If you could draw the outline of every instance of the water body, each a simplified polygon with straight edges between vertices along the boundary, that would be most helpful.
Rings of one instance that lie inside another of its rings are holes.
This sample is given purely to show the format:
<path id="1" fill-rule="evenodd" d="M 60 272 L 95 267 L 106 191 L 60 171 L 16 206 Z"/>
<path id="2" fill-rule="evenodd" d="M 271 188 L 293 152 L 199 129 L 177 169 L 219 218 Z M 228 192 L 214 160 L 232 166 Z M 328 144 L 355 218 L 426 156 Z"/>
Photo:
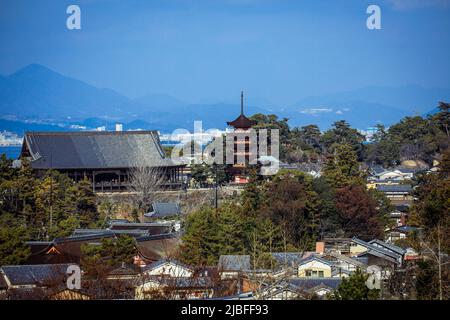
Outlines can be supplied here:
<path id="1" fill-rule="evenodd" d="M 7 158 L 12 159 L 16 159 L 19 157 L 21 149 L 21 146 L 0 146 L 0 155 L 5 154 L 6 154 Z"/>

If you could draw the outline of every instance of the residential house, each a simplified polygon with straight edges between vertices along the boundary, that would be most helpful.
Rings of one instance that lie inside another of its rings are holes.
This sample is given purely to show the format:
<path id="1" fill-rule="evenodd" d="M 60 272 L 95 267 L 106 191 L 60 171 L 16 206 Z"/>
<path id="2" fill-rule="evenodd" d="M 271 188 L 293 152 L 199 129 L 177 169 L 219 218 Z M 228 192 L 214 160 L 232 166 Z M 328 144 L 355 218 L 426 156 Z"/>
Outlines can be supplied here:
<path id="1" fill-rule="evenodd" d="M 390 252 L 395 253 L 401 256 L 402 257 L 406 254 L 406 250 L 398 246 L 379 240 L 378 239 L 374 239 L 374 240 L 369 241 L 369 244 L 373 245 L 373 246 L 381 248 Z"/>
<path id="2" fill-rule="evenodd" d="M 390 243 L 392 243 L 396 241 L 401 239 L 405 239 L 408 235 L 414 232 L 419 232 L 420 230 L 419 228 L 405 225 L 401 225 L 403 226 L 398 226 L 392 229 L 387 231 L 386 236 L 386 241 Z"/>
<path id="3" fill-rule="evenodd" d="M 189 266 L 181 263 L 175 260 L 163 259 L 146 266 L 142 268 L 142 272 L 144 276 L 157 277 L 161 277 L 186 278 L 194 276 L 194 270 Z"/>
<path id="4" fill-rule="evenodd" d="M 67 269 L 72 264 L 47 264 L 45 265 L 12 265 L 2 266 L 0 269 L 0 284 L 3 288 L 3 290 L 10 298 L 19 299 L 23 298 L 28 299 L 41 299 L 46 298 L 66 288 L 67 274 Z"/>
<path id="5" fill-rule="evenodd" d="M 170 299 L 199 299 L 212 298 L 214 291 L 214 286 L 208 277 L 160 277 L 150 276 L 143 279 L 142 283 L 135 287 L 135 299 L 153 299 L 157 298 Z"/>
<path id="6" fill-rule="evenodd" d="M 141 282 L 135 287 L 135 299 L 151 299 L 157 298 L 176 299 L 196 299 L 212 297 L 214 288 L 212 275 L 209 275 L 207 271 L 196 273 L 192 267 L 181 263 L 175 260 L 163 259 L 142 268 L 142 275 Z"/>
<path id="7" fill-rule="evenodd" d="M 385 195 L 390 200 L 393 205 L 409 205 L 413 202 L 412 191 L 412 186 L 409 184 L 398 184 L 396 185 L 381 185 L 377 186 L 377 190 L 383 192 Z"/>
<path id="8" fill-rule="evenodd" d="M 331 270 L 333 265 L 331 262 L 316 255 L 313 255 L 299 262 L 298 269 L 298 277 L 303 278 L 324 278 L 331 277 Z"/>
<path id="9" fill-rule="evenodd" d="M 364 270 L 367 266 L 362 262 L 347 256 L 340 254 L 336 252 L 329 252 L 322 256 L 333 264 L 333 270 L 332 270 L 334 274 L 346 273 L 350 273 L 355 271 L 358 269 Z"/>
<path id="10" fill-rule="evenodd" d="M 357 256 L 358 259 L 364 258 L 367 265 L 376 265 L 380 267 L 385 267 L 394 268 L 401 265 L 403 261 L 403 257 L 404 253 L 399 253 L 400 250 L 396 248 L 388 248 L 387 244 L 381 245 L 382 241 L 379 241 L 371 243 L 362 240 L 355 237 L 351 240 L 357 243 L 361 246 L 366 248 L 366 251 L 359 254 Z"/>
<path id="11" fill-rule="evenodd" d="M 311 297 L 311 296 L 315 296 L 322 299 L 326 299 L 327 294 L 333 293 L 339 286 L 342 281 L 342 278 L 333 278 L 327 277 L 329 278 L 292 278 L 288 280 L 291 285 L 295 288 L 297 292 L 303 292 L 307 294 Z"/>

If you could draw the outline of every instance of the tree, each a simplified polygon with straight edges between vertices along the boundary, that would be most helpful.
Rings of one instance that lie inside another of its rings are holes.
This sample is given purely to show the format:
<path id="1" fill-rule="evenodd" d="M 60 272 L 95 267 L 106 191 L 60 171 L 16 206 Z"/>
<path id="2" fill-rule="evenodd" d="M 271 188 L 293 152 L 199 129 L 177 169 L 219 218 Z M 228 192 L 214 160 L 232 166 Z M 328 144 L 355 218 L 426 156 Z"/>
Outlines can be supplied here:
<path id="1" fill-rule="evenodd" d="M 444 266 L 449 263 L 444 257 L 450 253 L 450 238 L 447 236 L 450 232 L 450 181 L 447 170 L 445 169 L 437 174 L 429 174 L 422 177 L 416 190 L 415 194 L 417 199 L 414 203 L 412 210 L 423 229 L 423 238 L 421 243 L 425 249 L 425 255 L 435 263 L 437 272 L 439 293 L 439 299 L 442 300 L 445 296 L 449 294 L 445 289 L 444 282 L 449 280 L 444 278 Z M 443 156 L 445 164 L 449 156 L 448 152 Z"/>
<path id="2" fill-rule="evenodd" d="M 212 208 L 208 207 L 204 207 L 197 211 L 192 213 L 186 218 L 185 225 L 185 231 L 182 237 L 182 244 L 179 251 L 180 259 L 186 263 L 194 265 L 210 265 L 217 264 L 220 255 L 227 254 L 242 254 L 245 250 L 247 237 L 246 232 L 249 228 L 247 218 L 243 216 L 238 208 L 234 205 L 225 203 L 216 211 Z"/>
<path id="3" fill-rule="evenodd" d="M 82 228 L 91 227 L 95 226 L 99 219 L 99 214 L 97 210 L 96 198 L 89 180 L 83 179 L 73 186 L 69 191 L 71 193 L 70 197 L 74 204 L 76 212 L 79 217 L 79 223 Z"/>
<path id="4" fill-rule="evenodd" d="M 81 248 L 82 255 L 81 264 L 83 270 L 92 278 L 99 276 L 103 277 L 112 269 L 119 266 L 123 263 L 131 263 L 133 258 L 137 253 L 136 244 L 135 239 L 127 235 L 121 235 L 116 238 L 103 238 L 101 241 L 101 245 L 93 244 L 83 244 Z"/>
<path id="5" fill-rule="evenodd" d="M 299 249 L 312 249 L 319 236 L 320 230 L 320 200 L 318 196 L 312 188 L 311 178 L 301 173 L 292 173 L 288 171 L 279 174 L 271 181 L 267 183 L 267 191 L 265 195 L 266 199 L 265 201 L 266 205 L 260 209 L 260 213 L 263 217 L 267 217 L 276 225 L 285 226 L 286 229 L 288 242 Z"/>
<path id="6" fill-rule="evenodd" d="M 336 147 L 344 144 L 350 146 L 352 150 L 356 152 L 358 158 L 361 158 L 362 152 L 362 143 L 364 140 L 364 136 L 355 129 L 351 128 L 349 124 L 345 120 L 341 120 L 334 123 L 332 128 L 324 133 L 322 137 L 322 141 L 327 149 L 328 153 L 334 153 Z"/>
<path id="7" fill-rule="evenodd" d="M 191 166 L 191 175 L 196 184 L 197 184 L 201 187 L 205 186 L 208 179 L 209 174 L 209 170 L 206 164 L 194 164 L 192 165 Z"/>
<path id="8" fill-rule="evenodd" d="M 359 165 L 356 154 L 351 145 L 347 144 L 343 144 L 336 147 L 333 156 L 330 157 L 325 164 L 324 171 L 324 175 L 331 185 L 337 188 L 352 185 L 362 185 L 365 183 L 364 176 L 359 169 Z"/>
<path id="9" fill-rule="evenodd" d="M 150 167 L 142 161 L 136 161 L 130 171 L 128 188 L 133 194 L 133 196 L 136 206 L 142 217 L 145 211 L 149 209 L 152 203 L 156 200 L 158 192 L 162 189 L 166 179 L 163 169 L 155 167 Z"/>
<path id="10" fill-rule="evenodd" d="M 366 284 L 369 275 L 365 274 L 358 268 L 354 273 L 347 278 L 343 278 L 341 283 L 338 288 L 333 294 L 333 298 L 337 300 L 374 300 L 378 299 L 380 294 L 380 290 L 376 289 L 369 289 Z"/>
<path id="11" fill-rule="evenodd" d="M 450 140 L 450 103 L 440 102 L 439 103 L 439 108 L 440 112 L 439 112 L 433 117 L 440 129 L 444 131 L 448 140 Z"/>
<path id="12" fill-rule="evenodd" d="M 377 211 L 377 203 L 364 186 L 358 185 L 348 186 L 337 189 L 335 197 L 335 203 L 345 234 L 350 237 L 357 236 L 364 240 L 370 240 L 376 238 L 382 238 L 384 229 L 382 222 L 384 220 L 382 215 Z"/>
<path id="13" fill-rule="evenodd" d="M 23 263 L 31 253 L 30 248 L 24 243 L 31 238 L 29 238 L 29 234 L 27 228 L 20 224 L 12 214 L 6 213 L 0 215 L 0 265 L 13 265 Z"/>

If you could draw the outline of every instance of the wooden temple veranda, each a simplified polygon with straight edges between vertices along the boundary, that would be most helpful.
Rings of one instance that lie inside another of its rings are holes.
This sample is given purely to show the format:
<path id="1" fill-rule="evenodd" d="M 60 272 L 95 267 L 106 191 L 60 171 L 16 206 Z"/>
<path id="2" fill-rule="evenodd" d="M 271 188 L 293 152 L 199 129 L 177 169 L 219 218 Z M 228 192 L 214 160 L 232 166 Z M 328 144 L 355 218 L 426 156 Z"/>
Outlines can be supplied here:
<path id="1" fill-rule="evenodd" d="M 94 192 L 121 192 L 129 190 L 130 174 L 136 166 L 152 168 L 161 175 L 161 187 L 167 189 L 177 189 L 183 186 L 183 165 L 173 163 L 170 158 L 166 157 L 159 140 L 159 134 L 155 131 L 128 131 L 98 132 L 26 132 L 24 138 L 20 158 L 29 158 L 32 169 L 39 175 L 43 175 L 47 170 L 56 170 L 67 175 L 76 182 L 86 178 L 91 181 Z"/>

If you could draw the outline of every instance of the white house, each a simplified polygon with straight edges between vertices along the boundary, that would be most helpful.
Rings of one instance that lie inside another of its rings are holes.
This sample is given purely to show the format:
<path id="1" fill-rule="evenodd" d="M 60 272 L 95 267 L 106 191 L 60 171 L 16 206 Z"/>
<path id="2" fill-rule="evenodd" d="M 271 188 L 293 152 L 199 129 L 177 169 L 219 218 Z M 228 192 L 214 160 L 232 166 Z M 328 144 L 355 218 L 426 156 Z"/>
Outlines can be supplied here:
<path id="1" fill-rule="evenodd" d="M 195 271 L 191 267 L 181 263 L 175 260 L 171 260 L 163 259 L 144 267 L 142 270 L 145 276 L 158 277 L 165 276 L 163 277 L 181 278 L 179 277 L 185 278 L 192 277 Z"/>
<path id="2" fill-rule="evenodd" d="M 303 278 L 316 277 L 314 278 L 321 277 L 319 278 L 327 277 L 331 277 L 331 272 L 332 264 L 330 261 L 326 260 L 314 255 L 301 261 L 300 262 L 298 268 L 298 277 Z"/>

